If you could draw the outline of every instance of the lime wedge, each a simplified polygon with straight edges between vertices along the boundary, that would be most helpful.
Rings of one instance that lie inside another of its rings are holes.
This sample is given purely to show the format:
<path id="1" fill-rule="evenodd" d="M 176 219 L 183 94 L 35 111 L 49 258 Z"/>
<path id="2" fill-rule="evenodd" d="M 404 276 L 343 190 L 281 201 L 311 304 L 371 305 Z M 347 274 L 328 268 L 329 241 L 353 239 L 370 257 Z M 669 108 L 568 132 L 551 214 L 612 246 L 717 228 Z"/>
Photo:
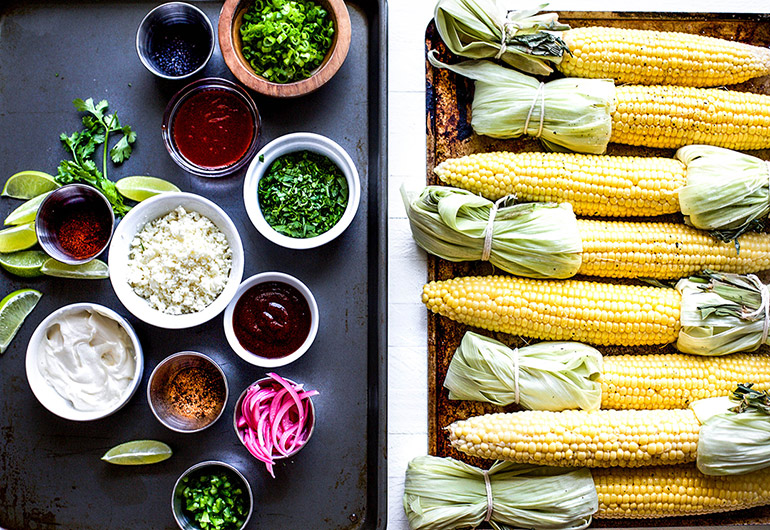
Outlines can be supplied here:
<path id="1" fill-rule="evenodd" d="M 61 186 L 55 181 L 54 177 L 44 172 L 28 170 L 17 173 L 11 176 L 7 181 L 2 192 L 2 196 L 8 196 L 20 199 L 32 199 L 44 193 L 52 191 Z"/>
<path id="2" fill-rule="evenodd" d="M 17 225 L 29 223 L 35 221 L 38 209 L 43 201 L 51 192 L 46 192 L 38 196 L 25 202 L 9 214 L 6 218 L 4 222 L 5 225 Z"/>
<path id="3" fill-rule="evenodd" d="M 31 250 L 4 254 L 0 254 L 0 265 L 9 272 L 17 276 L 24 277 L 34 277 L 42 275 L 41 268 L 44 262 L 50 258 L 46 253 L 38 250 Z"/>
<path id="4" fill-rule="evenodd" d="M 109 269 L 107 264 L 101 260 L 95 259 L 86 263 L 78 265 L 71 265 L 60 262 L 50 257 L 41 267 L 41 272 L 46 275 L 57 277 L 77 279 L 105 279 L 109 277 Z"/>
<path id="5" fill-rule="evenodd" d="M 170 458 L 172 454 L 171 448 L 165 443 L 153 440 L 136 440 L 123 443 L 114 447 L 105 453 L 101 459 L 111 464 L 126 465 L 139 465 L 156 463 Z"/>
<path id="6" fill-rule="evenodd" d="M 37 238 L 34 225 L 34 221 L 26 224 L 16 226 L 2 230 L 0 230 L 0 253 L 5 253 L 14 252 L 27 249 L 31 247 L 37 242 Z"/>
<path id="7" fill-rule="evenodd" d="M 116 188 L 120 194 L 129 199 L 139 202 L 158 194 L 165 192 L 180 192 L 179 188 L 171 183 L 159 178 L 147 176 L 132 176 L 120 179 L 115 184 Z"/>
<path id="8" fill-rule="evenodd" d="M 3 353 L 7 348 L 26 318 L 35 307 L 42 295 L 39 291 L 32 289 L 23 289 L 12 292 L 0 301 L 0 353 Z"/>

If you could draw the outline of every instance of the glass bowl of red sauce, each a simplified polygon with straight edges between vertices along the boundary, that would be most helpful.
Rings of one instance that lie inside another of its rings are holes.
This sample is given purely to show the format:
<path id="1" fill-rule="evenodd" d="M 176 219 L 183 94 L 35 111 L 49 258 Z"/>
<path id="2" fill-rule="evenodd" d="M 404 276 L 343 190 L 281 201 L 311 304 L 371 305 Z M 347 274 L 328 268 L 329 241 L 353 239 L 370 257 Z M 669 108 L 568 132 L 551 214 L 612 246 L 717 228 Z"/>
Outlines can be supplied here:
<path id="1" fill-rule="evenodd" d="M 35 223 L 35 228 L 38 241 L 45 252 L 52 257 L 66 264 L 75 265 L 85 263 L 93 259 L 106 249 L 112 237 L 115 219 L 111 204 L 103 194 L 92 186 L 81 184 L 68 184 L 51 192 L 40 205 Z"/>
<path id="2" fill-rule="evenodd" d="M 164 143 L 173 160 L 186 171 L 204 177 L 220 177 L 233 173 L 247 164 L 257 152 L 261 127 L 260 115 L 252 98 L 239 86 L 227 80 L 218 78 L 204 78 L 187 85 L 172 98 L 165 110 L 162 126 L 162 135 Z"/>
<path id="3" fill-rule="evenodd" d="M 319 322 L 318 308 L 314 297 L 306 285 L 296 278 L 287 274 L 278 272 L 265 272 L 253 276 L 243 281 L 224 313 L 224 330 L 228 342 L 237 355 L 252 365 L 269 368 L 284 366 L 300 358 L 311 347 L 317 333 Z"/>

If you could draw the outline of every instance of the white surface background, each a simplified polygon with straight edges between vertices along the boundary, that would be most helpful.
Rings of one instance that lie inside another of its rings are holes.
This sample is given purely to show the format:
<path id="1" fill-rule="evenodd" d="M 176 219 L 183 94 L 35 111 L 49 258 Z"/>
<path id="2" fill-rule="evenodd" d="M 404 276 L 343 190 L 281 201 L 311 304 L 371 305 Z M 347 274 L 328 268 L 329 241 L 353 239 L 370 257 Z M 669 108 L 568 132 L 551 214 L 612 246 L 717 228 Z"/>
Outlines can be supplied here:
<path id="1" fill-rule="evenodd" d="M 405 182 L 412 190 L 424 185 L 426 161 L 425 154 L 424 34 L 436 3 L 432 0 L 389 0 L 389 62 L 388 66 L 389 104 L 388 120 L 389 134 L 389 234 L 388 265 L 389 269 L 388 354 L 388 528 L 392 530 L 409 529 L 402 505 L 404 474 L 408 460 L 427 453 L 427 313 L 420 300 L 422 286 L 427 278 L 426 254 L 413 243 L 398 189 Z M 648 0 L 644 2 L 597 0 L 561 1 L 550 2 L 548 10 L 562 10 L 726 12 L 770 12 L 770 0 Z M 512 5 L 525 5 L 513 0 Z"/>

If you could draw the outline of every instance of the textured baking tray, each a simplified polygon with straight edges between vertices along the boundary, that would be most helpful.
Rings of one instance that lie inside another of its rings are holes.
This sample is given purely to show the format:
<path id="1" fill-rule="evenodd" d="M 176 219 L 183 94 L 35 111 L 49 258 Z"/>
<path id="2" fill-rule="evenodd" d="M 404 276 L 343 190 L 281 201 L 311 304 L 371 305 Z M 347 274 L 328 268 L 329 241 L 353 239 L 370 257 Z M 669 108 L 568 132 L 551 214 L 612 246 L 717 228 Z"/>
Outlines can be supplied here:
<path id="1" fill-rule="evenodd" d="M 426 61 L 427 184 L 441 184 L 432 169 L 443 160 L 472 153 L 500 150 L 527 151 L 542 151 L 540 144 L 530 137 L 508 140 L 498 140 L 474 134 L 470 124 L 473 82 L 446 70 L 435 69 Z M 472 328 L 428 312 L 428 340 L 429 452 L 434 455 L 449 456 L 483 467 L 489 467 L 490 461 L 469 457 L 451 448 L 444 428 L 455 420 L 486 413 L 518 410 L 515 406 L 503 408 L 477 402 L 449 400 L 443 382 L 452 356 L 466 330 L 470 329 L 513 345 L 521 346 L 527 343 L 524 338 Z M 579 12 L 560 12 L 558 18 L 574 27 L 599 25 L 668 31 L 683 31 L 736 40 L 764 46 L 770 45 L 770 14 L 699 14 L 677 13 Z M 623 527 L 697 526 L 753 525 L 770 523 L 770 506 L 745 511 L 699 517 L 665 518 L 650 520 L 594 520 L 593 527 Z M 433 256 L 428 256 L 428 280 L 442 280 L 457 276 L 493 274 L 493 267 L 488 263 L 452 263 Z M 675 150 L 655 149 L 611 144 L 606 154 L 672 157 Z M 442 61 L 455 62 L 461 60 L 446 50 L 432 20 L 426 31 L 426 50 L 438 49 Z M 729 88 L 770 94 L 770 78 L 763 77 Z M 601 347 L 602 353 L 623 353 L 640 352 L 641 348 Z M 661 347 L 650 347 L 648 352 L 675 352 L 674 346 Z M 661 220 L 681 222 L 681 215 L 657 217 Z M 751 153 L 770 160 L 770 151 L 756 151 Z M 766 283 L 770 278 L 765 273 L 760 275 Z"/>
<path id="2" fill-rule="evenodd" d="M 80 119 L 71 102 L 75 97 L 105 99 L 138 134 L 133 155 L 124 166 L 109 173 L 112 179 L 130 175 L 153 175 L 172 181 L 183 190 L 207 196 L 231 215 L 243 239 L 246 259 L 244 278 L 269 269 L 287 272 L 303 280 L 314 293 L 320 308 L 320 331 L 310 351 L 297 362 L 275 371 L 321 391 L 315 402 L 318 422 L 312 440 L 296 457 L 278 464 L 275 479 L 239 444 L 232 427 L 233 404 L 243 389 L 268 371 L 245 363 L 228 348 L 220 317 L 187 331 L 157 329 L 130 316 L 114 295 L 109 282 L 38 278 L 24 281 L 0 271 L 0 293 L 31 286 L 44 296 L 0 361 L 0 527 L 8 529 L 160 529 L 176 527 L 170 508 L 173 483 L 186 468 L 202 460 L 219 459 L 233 464 L 247 476 L 254 491 L 254 513 L 248 528 L 369 529 L 385 527 L 386 258 L 386 0 L 352 0 L 348 5 L 354 32 L 348 58 L 333 80 L 313 94 L 289 101 L 254 96 L 262 116 L 262 145 L 280 135 L 300 130 L 324 134 L 342 145 L 355 161 L 363 184 L 360 208 L 350 228 L 338 239 L 316 250 L 295 251 L 279 248 L 260 236 L 245 214 L 241 190 L 245 170 L 227 178 L 207 180 L 186 173 L 173 163 L 161 141 L 161 118 L 167 102 L 186 83 L 161 81 L 143 68 L 135 52 L 135 31 L 144 15 L 162 0 L 122 2 L 78 0 L 35 2 L 14 0 L 0 3 L 0 181 L 25 168 L 53 172 L 66 154 L 57 136 L 80 129 Z M 69 422 L 52 415 L 37 402 L 25 381 L 24 362 L 27 342 L 36 325 L 55 308 L 77 301 L 99 302 L 130 318 L 145 350 L 145 373 L 140 389 L 123 410 L 105 419 L 86 423 Z M 165 428 L 152 416 L 146 400 L 146 382 L 151 371 L 166 355 L 189 349 L 213 356 L 227 374 L 231 394 L 223 417 L 213 427 L 196 434 L 177 434 Z M 108 448 L 132 439 L 165 440 L 174 450 L 173 458 L 152 466 L 126 467 L 108 465 L 99 459 Z M 232 78 L 217 49 L 202 75 Z M 221 2 L 198 2 L 216 28 Z M 19 202 L 1 198 L 0 213 L 4 218 Z"/>

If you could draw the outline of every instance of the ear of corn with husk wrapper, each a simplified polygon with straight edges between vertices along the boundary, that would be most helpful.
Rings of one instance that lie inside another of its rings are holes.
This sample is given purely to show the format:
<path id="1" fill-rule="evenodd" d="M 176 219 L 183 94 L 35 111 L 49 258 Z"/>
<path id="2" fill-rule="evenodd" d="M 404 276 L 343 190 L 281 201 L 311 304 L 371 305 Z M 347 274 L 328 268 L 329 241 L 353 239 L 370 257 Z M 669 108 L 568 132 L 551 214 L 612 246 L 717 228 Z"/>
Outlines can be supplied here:
<path id="1" fill-rule="evenodd" d="M 687 222 L 697 228 L 739 234 L 765 218 L 770 210 L 770 171 L 768 163 L 756 157 L 728 149 L 704 145 L 689 145 L 678 150 L 674 159 L 651 157 L 605 156 L 566 153 L 514 152 L 475 153 L 463 157 L 448 159 L 437 165 L 434 171 L 443 183 L 466 189 L 494 201 L 508 195 L 515 195 L 521 201 L 570 202 L 576 215 L 617 217 L 652 216 L 682 212 Z"/>
<path id="2" fill-rule="evenodd" d="M 718 358 L 679 354 L 617 355 L 602 355 L 592 347 L 576 342 L 545 342 L 513 349 L 498 341 L 472 332 L 466 332 L 448 367 L 444 385 L 449 391 L 449 399 L 481 401 L 503 406 L 517 403 L 526 409 L 556 411 L 570 409 L 672 409 L 688 407 L 693 401 L 728 395 L 738 384 L 752 380 L 757 390 L 770 390 L 770 353 L 736 354 Z"/>
<path id="3" fill-rule="evenodd" d="M 661 287 L 613 284 L 573 280 L 537 280 L 507 276 L 461 277 L 431 282 L 424 286 L 422 300 L 431 311 L 468 325 L 511 334 L 546 340 L 569 340 L 592 344 L 629 346 L 676 343 L 677 348 L 684 353 L 716 356 L 743 351 L 754 351 L 769 340 L 764 331 L 768 306 L 761 294 L 766 288 L 758 281 L 746 276 L 708 272 L 680 281 L 676 289 Z"/>

